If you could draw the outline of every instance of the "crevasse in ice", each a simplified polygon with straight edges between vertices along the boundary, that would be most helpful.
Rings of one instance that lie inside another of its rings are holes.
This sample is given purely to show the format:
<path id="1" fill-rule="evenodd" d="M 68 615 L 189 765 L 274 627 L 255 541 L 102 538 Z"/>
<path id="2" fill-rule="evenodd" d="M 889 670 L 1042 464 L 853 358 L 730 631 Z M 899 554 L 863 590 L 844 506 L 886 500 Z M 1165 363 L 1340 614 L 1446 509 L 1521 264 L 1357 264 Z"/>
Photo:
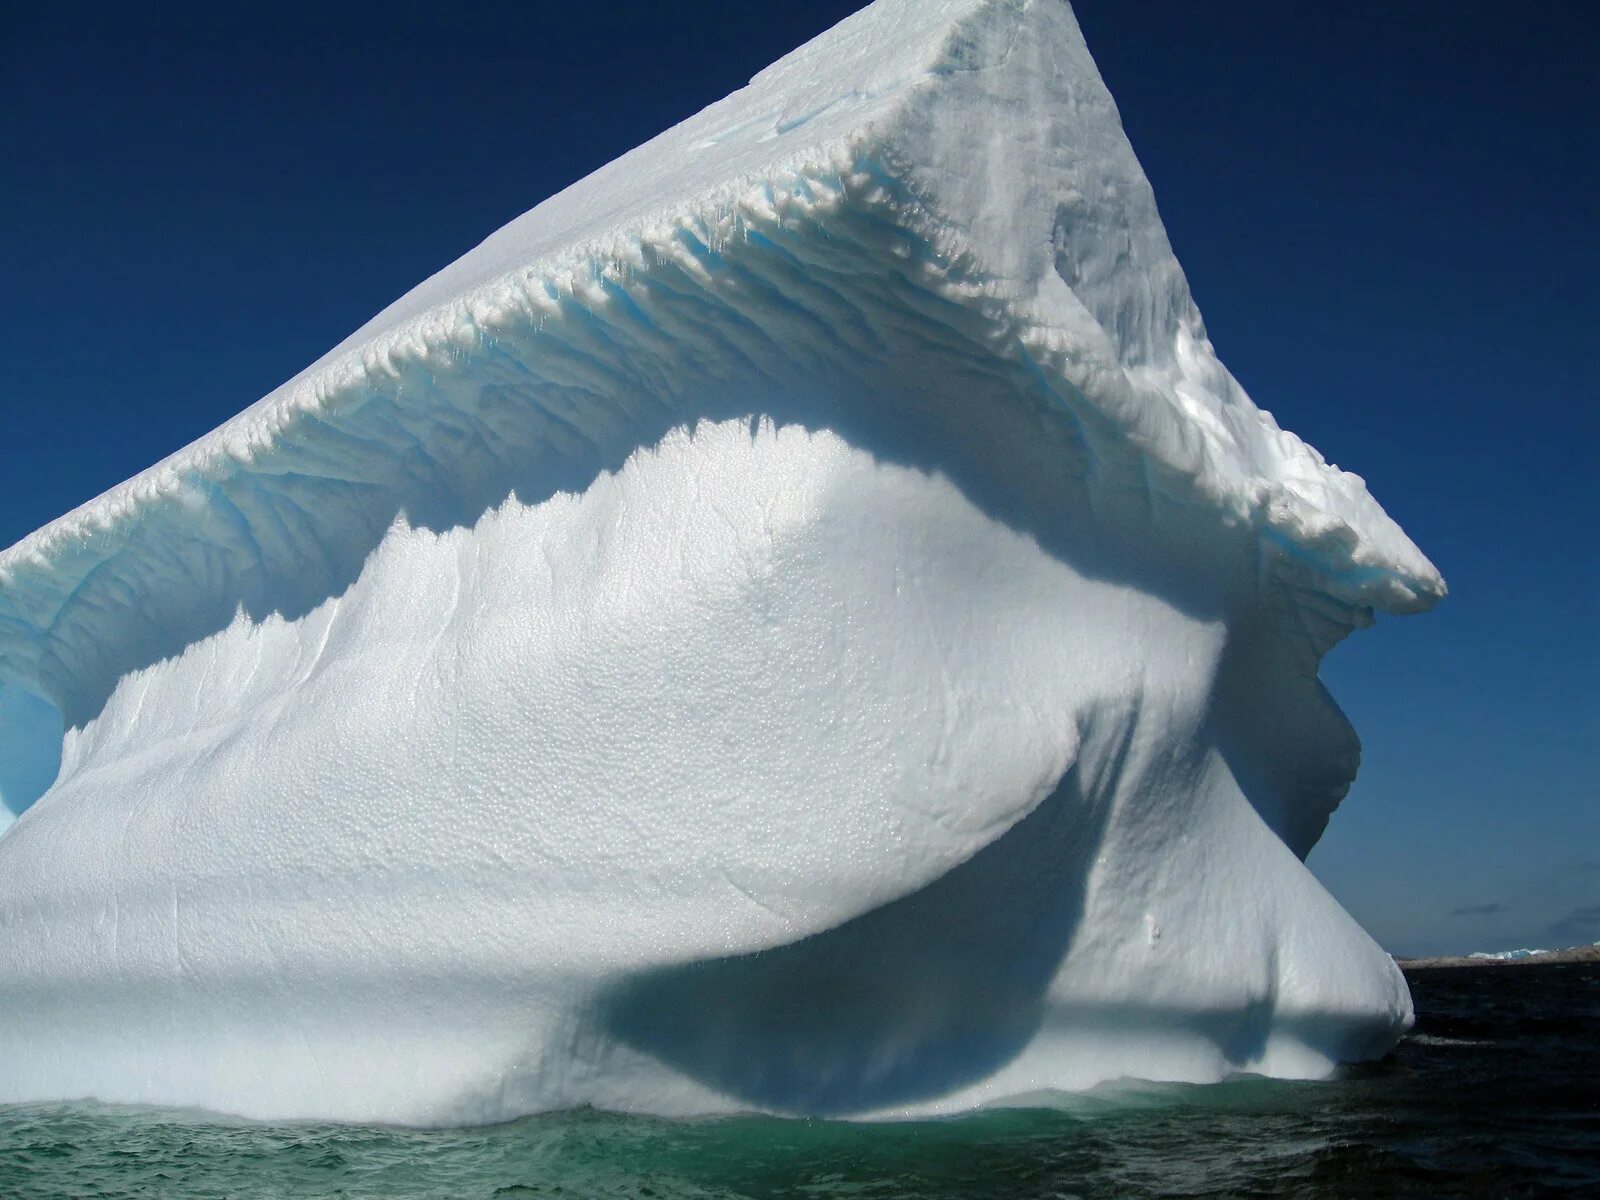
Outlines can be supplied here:
<path id="1" fill-rule="evenodd" d="M 864 1115 L 949 1111 L 1127 1076 L 1208 1081 L 1238 1069 L 1301 1077 L 1387 1048 L 1411 1018 L 1404 980 L 1301 864 L 1356 770 L 1357 740 L 1315 675 L 1320 656 L 1375 611 L 1417 612 L 1444 594 L 1440 576 L 1364 489 L 1255 407 L 1214 355 L 1142 174 L 1068 6 L 1055 0 L 879 0 L 709 108 L 518 218 L 225 426 L 0 555 L 0 800 L 19 817 L 0 841 L 0 1100 L 80 1097 L 204 1106 L 249 1114 L 454 1123 L 580 1104 L 666 1113 L 742 1110 Z"/>

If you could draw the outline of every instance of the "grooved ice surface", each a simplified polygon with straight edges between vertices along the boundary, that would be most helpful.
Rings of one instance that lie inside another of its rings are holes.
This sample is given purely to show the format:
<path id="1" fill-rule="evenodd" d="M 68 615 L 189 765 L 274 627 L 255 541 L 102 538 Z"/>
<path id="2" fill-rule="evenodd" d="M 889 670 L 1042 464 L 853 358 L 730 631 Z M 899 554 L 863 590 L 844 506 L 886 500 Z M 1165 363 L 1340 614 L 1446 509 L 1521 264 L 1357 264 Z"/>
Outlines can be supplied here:
<path id="1" fill-rule="evenodd" d="M 1131 150 L 1068 7 L 1053 0 L 880 0 L 701 113 L 519 218 L 227 425 L 0 555 L 0 803 L 20 817 L 0 839 L 0 1101 L 70 1097 L 201 1105 L 251 1114 L 451 1123 L 583 1103 L 667 1113 L 756 1109 L 870 1115 L 960 1108 L 1128 1076 L 1206 1080 L 1240 1069 L 1305 1076 L 1388 1047 L 1411 1014 L 1399 972 L 1301 865 L 1356 770 L 1357 741 L 1315 676 L 1320 655 L 1379 610 L 1417 612 L 1444 594 L 1438 574 L 1364 490 L 1254 406 L 1214 356 Z"/>

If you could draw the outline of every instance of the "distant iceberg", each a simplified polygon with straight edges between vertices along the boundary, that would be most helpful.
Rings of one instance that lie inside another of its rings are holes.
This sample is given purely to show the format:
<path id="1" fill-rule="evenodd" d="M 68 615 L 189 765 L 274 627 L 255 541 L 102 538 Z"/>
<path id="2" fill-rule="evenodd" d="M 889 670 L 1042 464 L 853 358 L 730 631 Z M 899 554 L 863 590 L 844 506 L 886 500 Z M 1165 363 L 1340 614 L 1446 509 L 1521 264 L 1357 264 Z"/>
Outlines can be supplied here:
<path id="1" fill-rule="evenodd" d="M 1320 656 L 1375 611 L 1420 612 L 1445 593 L 1439 574 L 1364 489 L 1255 407 L 1215 356 L 1114 107 L 1067 5 L 1049 0 L 878 0 L 714 105 L 521 216 L 225 426 L 0 554 L 0 799 L 17 820 L 0 840 L 0 1101 L 70 1098 L 195 1105 L 259 1116 L 462 1123 L 580 1104 L 668 1114 L 754 1110 L 871 1116 L 947 1111 L 1127 1076 L 1203 1082 L 1240 1070 L 1301 1077 L 1387 1050 L 1412 1019 L 1400 972 L 1301 865 L 1355 774 L 1359 743 L 1315 675 Z"/>
<path id="2" fill-rule="evenodd" d="M 1472 960 L 1506 962 L 1516 962 L 1556 955 L 1573 955 L 1592 948 L 1600 948 L 1600 941 L 1587 946 L 1583 945 L 1553 949 L 1520 948 L 1496 952 L 1472 952 L 1465 957 Z"/>

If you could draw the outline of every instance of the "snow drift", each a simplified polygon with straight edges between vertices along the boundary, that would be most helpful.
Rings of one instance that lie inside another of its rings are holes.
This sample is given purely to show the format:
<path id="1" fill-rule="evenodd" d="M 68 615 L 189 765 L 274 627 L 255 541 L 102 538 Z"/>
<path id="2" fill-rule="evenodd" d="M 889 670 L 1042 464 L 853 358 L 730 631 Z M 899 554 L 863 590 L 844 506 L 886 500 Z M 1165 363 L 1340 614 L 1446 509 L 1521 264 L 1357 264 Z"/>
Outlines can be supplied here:
<path id="1" fill-rule="evenodd" d="M 1439 575 L 1364 490 L 1254 406 L 1214 356 L 1144 179 L 1068 7 L 1053 0 L 879 0 L 723 100 L 520 217 L 227 425 L 0 555 L 0 801 L 19 818 L 0 840 L 0 1100 L 78 1097 L 199 1105 L 251 1114 L 454 1123 L 582 1103 L 672 1113 L 743 1109 L 872 1115 L 951 1110 L 1124 1076 L 1206 1080 L 1240 1069 L 1301 1076 L 1387 1049 L 1411 1017 L 1401 975 L 1301 865 L 1354 774 L 1359 747 L 1316 675 L 1318 658 L 1376 610 L 1417 612 L 1444 594 Z"/>

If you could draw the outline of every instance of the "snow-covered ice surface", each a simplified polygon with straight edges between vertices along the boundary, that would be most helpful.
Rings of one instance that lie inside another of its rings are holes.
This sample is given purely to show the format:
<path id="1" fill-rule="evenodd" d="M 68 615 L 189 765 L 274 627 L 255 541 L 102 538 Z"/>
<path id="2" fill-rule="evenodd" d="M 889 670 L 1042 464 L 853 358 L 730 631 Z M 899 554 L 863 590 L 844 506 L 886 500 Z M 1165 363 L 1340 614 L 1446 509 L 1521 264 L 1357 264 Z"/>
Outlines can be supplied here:
<path id="1" fill-rule="evenodd" d="M 20 817 L 0 841 L 0 1101 L 76 1097 L 196 1105 L 256 1115 L 459 1123 L 581 1103 L 670 1114 L 748 1109 L 868 1115 L 954 1110 L 1127 1076 L 1206 1081 L 1243 1069 L 1302 1076 L 1387 1049 L 1411 1018 L 1401 974 L 1301 865 L 1356 769 L 1357 740 L 1315 676 L 1319 657 L 1376 610 L 1417 612 L 1444 594 L 1440 576 L 1364 489 L 1255 407 L 1214 356 L 1140 169 L 1067 5 L 1052 0 L 878 0 L 723 100 L 523 215 L 227 425 L 0 555 L 0 800 Z"/>

